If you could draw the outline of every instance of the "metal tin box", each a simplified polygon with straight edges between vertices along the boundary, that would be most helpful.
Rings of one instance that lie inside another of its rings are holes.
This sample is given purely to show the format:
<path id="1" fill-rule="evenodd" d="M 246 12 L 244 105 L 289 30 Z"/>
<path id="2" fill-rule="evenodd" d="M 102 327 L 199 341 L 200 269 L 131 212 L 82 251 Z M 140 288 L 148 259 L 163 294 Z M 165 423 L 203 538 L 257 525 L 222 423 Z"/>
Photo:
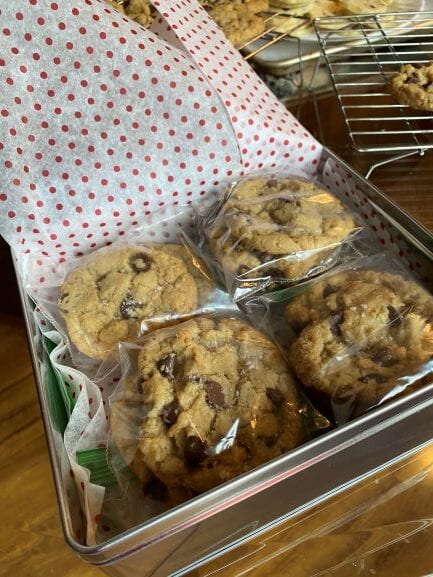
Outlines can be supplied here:
<path id="1" fill-rule="evenodd" d="M 433 383 L 402 398 L 393 401 L 300 447 L 292 452 L 142 524 L 100 545 L 89 547 L 79 544 L 73 536 L 70 511 L 60 471 L 60 458 L 56 451 L 55 433 L 47 399 L 46 384 L 42 376 L 34 338 L 36 329 L 29 301 L 21 287 L 23 302 L 37 386 L 51 459 L 63 530 L 68 544 L 84 561 L 100 567 L 110 575 L 134 577 L 181 575 L 213 558 L 217 557 L 303 511 L 355 484 L 365 477 L 431 442 L 431 424 L 433 420 Z M 400 253 L 405 253 L 415 269 L 419 268 L 425 280 L 433 278 L 433 235 L 399 208 L 382 193 L 325 148 L 322 163 L 331 162 L 337 177 L 349 178 L 357 191 L 363 208 L 370 207 L 382 222 L 381 229 L 390 237 Z"/>

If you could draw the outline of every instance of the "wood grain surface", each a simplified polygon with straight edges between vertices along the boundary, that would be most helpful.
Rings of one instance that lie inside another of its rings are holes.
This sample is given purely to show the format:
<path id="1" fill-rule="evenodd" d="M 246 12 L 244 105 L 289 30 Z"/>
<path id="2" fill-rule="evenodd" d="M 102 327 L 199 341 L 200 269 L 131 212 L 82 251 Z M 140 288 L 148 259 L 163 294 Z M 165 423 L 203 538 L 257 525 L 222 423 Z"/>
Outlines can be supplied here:
<path id="1" fill-rule="evenodd" d="M 190 576 L 202 577 L 206 575 L 264 577 L 278 576 L 289 577 L 351 577 L 356 575 L 386 577 L 421 577 L 433 574 L 433 450 L 426 449 L 416 457 L 366 482 L 361 486 L 314 510 L 196 571 Z M 27 346 L 22 317 L 0 314 L 0 497 L 1 501 L 0 548 L 0 576 L 15 577 L 97 577 L 102 572 L 85 564 L 70 551 L 62 537 L 44 435 Z M 374 173 L 373 181 L 425 225 L 433 230 L 433 156 L 429 154 L 385 167 Z M 372 159 L 353 153 L 345 144 L 345 135 L 332 99 L 323 102 L 322 128 L 338 153 L 353 163 L 362 173 Z M 302 119 L 309 129 L 317 129 L 317 118 L 306 108 Z M 7 287 L 14 282 L 10 268 L 0 286 L 2 300 Z M 4 252 L 1 256 L 3 270 L 7 270 Z"/>
<path id="2" fill-rule="evenodd" d="M 91 577 L 102 576 L 102 572 L 81 562 L 64 542 L 60 526 L 49 461 L 30 359 L 23 320 L 19 317 L 0 315 L 0 499 L 1 503 L 0 516 L 2 520 L 0 527 L 0 577 Z"/>

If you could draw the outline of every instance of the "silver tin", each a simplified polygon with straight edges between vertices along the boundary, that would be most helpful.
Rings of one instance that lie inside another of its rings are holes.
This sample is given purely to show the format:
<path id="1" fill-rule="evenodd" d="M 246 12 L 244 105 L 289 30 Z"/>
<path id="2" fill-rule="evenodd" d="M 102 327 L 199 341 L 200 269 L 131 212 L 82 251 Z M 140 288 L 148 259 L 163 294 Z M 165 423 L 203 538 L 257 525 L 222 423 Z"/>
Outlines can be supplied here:
<path id="1" fill-rule="evenodd" d="M 368 476 L 430 443 L 432 439 L 433 405 L 433 383 L 407 396 L 389 403 L 261 467 L 142 524 L 98 546 L 88 547 L 78 544 L 73 535 L 65 490 L 61 477 L 59 460 L 55 450 L 54 433 L 38 362 L 34 336 L 35 330 L 31 309 L 22 287 L 20 287 L 41 410 L 44 423 L 65 539 L 71 548 L 86 562 L 100 567 L 112 576 L 156 577 L 179 576 L 217 557 L 303 511 L 354 485 Z M 389 224 L 394 232 L 433 274 L 433 235 L 397 206 L 381 192 L 325 148 L 322 160 L 330 158 L 337 160 L 342 170 L 350 173 L 363 194 Z"/>

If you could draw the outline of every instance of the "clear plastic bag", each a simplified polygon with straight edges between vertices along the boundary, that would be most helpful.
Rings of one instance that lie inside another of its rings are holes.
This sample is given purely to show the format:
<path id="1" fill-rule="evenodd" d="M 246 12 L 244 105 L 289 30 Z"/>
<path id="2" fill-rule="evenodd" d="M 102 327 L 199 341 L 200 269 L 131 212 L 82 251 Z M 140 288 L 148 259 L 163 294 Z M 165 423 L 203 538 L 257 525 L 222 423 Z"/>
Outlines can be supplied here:
<path id="1" fill-rule="evenodd" d="M 254 468 L 294 448 L 329 426 L 328 421 L 311 408 L 299 391 L 294 377 L 276 345 L 238 316 L 212 315 L 197 317 L 175 326 L 154 331 L 143 339 L 139 346 L 127 345 L 122 349 L 123 377 L 110 402 L 110 424 L 112 438 L 124 460 L 143 484 L 145 493 L 152 497 L 158 496 L 169 505 L 184 501 Z"/>
<path id="2" fill-rule="evenodd" d="M 208 246 L 202 248 L 220 267 L 228 289 L 236 301 L 264 289 L 283 287 L 320 274 L 335 264 L 343 246 L 347 246 L 362 228 L 361 220 L 317 180 L 312 180 L 301 174 L 265 174 L 243 178 L 232 184 L 223 199 L 206 212 L 201 211 L 199 222 L 200 232 L 206 237 Z"/>
<path id="3" fill-rule="evenodd" d="M 203 279 L 203 289 L 200 293 L 194 277 L 186 262 L 187 254 L 181 245 L 148 244 L 119 247 L 98 251 L 68 274 L 61 286 L 59 303 L 60 311 L 65 321 L 70 339 L 81 352 L 91 357 L 102 359 L 121 341 L 129 341 L 155 326 L 167 324 L 194 314 L 201 303 L 208 301 L 213 286 Z"/>
<path id="4" fill-rule="evenodd" d="M 318 278 L 310 280 L 290 289 L 261 297 L 248 303 L 246 311 L 259 326 L 273 334 L 286 354 L 290 365 L 310 397 L 320 409 L 339 425 L 399 394 L 432 378 L 433 366 L 433 298 L 389 253 L 380 253 L 372 256 L 352 260 Z"/>
<path id="5" fill-rule="evenodd" d="M 37 283 L 41 275 L 41 266 L 34 267 L 37 273 L 28 275 L 28 289 L 42 310 L 53 322 L 56 327 L 69 341 L 73 363 L 88 374 L 94 375 L 101 361 L 111 357 L 115 362 L 118 342 L 135 340 L 148 331 L 180 321 L 195 315 L 233 306 L 227 294 L 216 286 L 207 272 L 204 264 L 183 245 L 179 243 L 177 228 L 172 222 L 171 235 L 164 235 L 166 221 L 154 219 L 152 223 L 144 223 L 140 229 L 130 231 L 127 237 L 119 243 L 97 249 L 87 255 L 59 265 L 42 267 L 44 271 L 43 282 Z M 189 214 L 189 209 L 177 210 L 175 220 L 187 221 L 185 214 Z"/>

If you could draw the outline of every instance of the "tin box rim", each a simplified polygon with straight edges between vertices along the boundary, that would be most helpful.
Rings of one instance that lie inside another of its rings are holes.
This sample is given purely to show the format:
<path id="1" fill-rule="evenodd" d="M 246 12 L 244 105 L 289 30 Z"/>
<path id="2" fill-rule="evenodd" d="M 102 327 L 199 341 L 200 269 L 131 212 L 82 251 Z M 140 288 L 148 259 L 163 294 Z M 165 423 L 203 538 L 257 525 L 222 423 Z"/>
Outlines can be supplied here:
<path id="1" fill-rule="evenodd" d="M 93 546 L 84 546 L 77 542 L 72 533 L 67 502 L 62 490 L 62 479 L 55 457 L 55 446 L 39 369 L 36 362 L 36 346 L 29 334 L 29 344 L 50 457 L 64 537 L 69 546 L 84 559 L 95 565 L 104 565 L 113 563 L 120 558 L 145 548 L 205 519 L 278 483 L 300 471 L 316 465 L 356 444 L 361 440 L 373 436 L 394 422 L 399 421 L 433 403 L 433 382 L 403 398 L 397 399 L 317 438 L 286 454 L 215 489 L 126 531 L 100 544 Z M 368 182 L 370 199 L 381 201 L 377 208 L 411 239 L 418 249 L 433 261 L 433 234 L 392 201 L 372 184 Z M 365 179 L 329 150 L 324 148 L 322 162 L 331 157 L 345 170 L 365 183 Z M 32 324 L 31 315 L 26 304 L 26 297 L 23 287 L 19 285 L 28 331 Z M 303 504 L 304 511 L 318 501 L 314 500 Z M 424 443 L 431 442 L 431 435 L 425 430 Z M 330 496 L 319 492 L 318 499 Z M 417 450 L 423 443 L 418 443 L 412 450 Z M 366 475 L 372 474 L 376 469 L 366 471 Z M 361 478 L 353 478 L 353 484 Z"/>

